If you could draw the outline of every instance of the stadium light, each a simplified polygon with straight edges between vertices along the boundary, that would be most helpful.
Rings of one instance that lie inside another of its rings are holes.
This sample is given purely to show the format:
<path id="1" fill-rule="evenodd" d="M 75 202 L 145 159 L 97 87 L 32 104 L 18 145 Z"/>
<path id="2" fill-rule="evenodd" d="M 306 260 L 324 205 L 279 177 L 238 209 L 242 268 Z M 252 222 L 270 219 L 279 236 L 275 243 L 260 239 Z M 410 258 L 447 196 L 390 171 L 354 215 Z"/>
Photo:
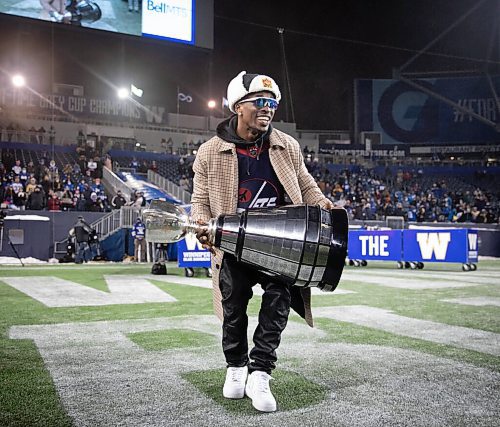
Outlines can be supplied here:
<path id="1" fill-rule="evenodd" d="M 24 77 L 22 75 L 18 74 L 17 74 L 12 77 L 12 84 L 16 87 L 21 87 L 25 86 L 26 82 Z"/>
<path id="2" fill-rule="evenodd" d="M 212 100 L 209 100 L 207 104 L 208 108 L 213 109 L 215 108 L 217 104 L 215 100 L 211 99 Z"/>
<path id="3" fill-rule="evenodd" d="M 129 90 L 127 88 L 121 87 L 123 88 L 119 88 L 117 92 L 117 96 L 121 99 L 126 99 L 129 95 Z"/>

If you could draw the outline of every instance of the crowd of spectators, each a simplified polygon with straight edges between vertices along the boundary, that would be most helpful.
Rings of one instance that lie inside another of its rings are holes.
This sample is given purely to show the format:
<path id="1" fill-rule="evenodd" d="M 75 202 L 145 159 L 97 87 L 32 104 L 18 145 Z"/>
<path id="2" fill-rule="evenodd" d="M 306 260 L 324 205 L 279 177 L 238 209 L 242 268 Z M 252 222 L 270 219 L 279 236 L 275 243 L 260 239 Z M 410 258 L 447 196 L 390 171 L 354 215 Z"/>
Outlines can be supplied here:
<path id="1" fill-rule="evenodd" d="M 314 161 L 305 163 L 308 169 L 316 179 L 323 193 L 334 202 L 345 207 L 350 219 L 363 220 L 383 220 L 388 216 L 403 216 L 407 222 L 448 222 L 459 223 L 466 222 L 499 224 L 499 206 L 498 195 L 461 182 L 457 185 L 452 178 L 438 177 L 425 177 L 421 168 L 412 171 L 400 169 L 395 176 L 387 171 L 381 176 L 377 175 L 373 169 L 366 169 L 360 166 L 332 173 L 323 165 Z M 451 182 L 455 184 L 453 189 L 448 186 Z"/>
<path id="2" fill-rule="evenodd" d="M 37 164 L 30 160 L 25 166 L 20 159 L 16 159 L 12 150 L 4 149 L 2 153 L 0 168 L 0 207 L 6 209 L 20 210 L 79 211 L 106 212 L 112 210 L 101 181 L 102 175 L 102 162 L 100 158 L 92 153 L 78 152 L 77 160 L 59 167 L 54 159 L 50 157 L 48 153 L 42 153 Z"/>
<path id="3" fill-rule="evenodd" d="M 410 222 L 499 223 L 499 210 L 498 191 L 493 191 L 485 185 L 480 188 L 449 177 L 426 177 L 420 168 L 412 170 L 402 168 L 394 174 L 388 169 L 381 174 L 362 166 L 351 166 L 334 173 L 325 165 L 311 158 L 306 160 L 307 167 L 326 196 L 347 210 L 350 219 L 363 220 L 383 220 L 389 216 L 401 216 Z M 8 149 L 3 149 L 0 167 L 0 204 L 2 208 L 58 211 L 63 210 L 106 212 L 128 204 L 145 206 L 143 194 L 131 193 L 129 203 L 122 194 L 115 194 L 109 202 L 101 181 L 103 163 L 111 165 L 110 157 L 100 158 L 90 146 L 81 145 L 77 147 L 76 159 L 59 169 L 54 159 L 44 153 L 36 166 L 32 161 L 25 165 Z M 193 175 L 192 166 L 193 156 L 179 156 L 177 168 L 173 176 L 168 177 L 186 191 L 191 191 Z M 149 169 L 159 171 L 156 160 L 149 161 L 132 158 L 125 166 L 144 173 Z M 475 182 L 487 184 L 486 177 L 476 176 Z"/>

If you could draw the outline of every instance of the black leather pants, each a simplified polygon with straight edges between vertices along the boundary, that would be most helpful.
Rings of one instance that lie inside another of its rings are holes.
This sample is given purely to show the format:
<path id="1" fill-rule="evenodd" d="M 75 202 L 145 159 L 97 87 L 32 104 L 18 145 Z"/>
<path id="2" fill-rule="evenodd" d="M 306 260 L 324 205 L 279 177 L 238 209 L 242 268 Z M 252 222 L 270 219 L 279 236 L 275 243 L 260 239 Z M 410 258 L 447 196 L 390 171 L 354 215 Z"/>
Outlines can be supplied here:
<path id="1" fill-rule="evenodd" d="M 241 263 L 237 262 L 234 256 L 225 253 L 220 272 L 219 284 L 222 295 L 222 306 L 224 315 L 222 345 L 226 361 L 228 366 L 244 366 L 248 364 L 250 372 L 257 370 L 264 371 L 270 374 L 275 367 L 276 358 L 276 350 L 280 343 L 282 332 L 285 328 L 288 320 L 291 299 L 288 285 L 275 280 Z M 253 294 L 252 288 L 256 283 L 260 283 L 264 291 L 258 319 L 258 325 L 253 335 L 254 347 L 248 356 L 248 347 L 247 332 L 248 324 L 247 309 L 248 303 Z"/>

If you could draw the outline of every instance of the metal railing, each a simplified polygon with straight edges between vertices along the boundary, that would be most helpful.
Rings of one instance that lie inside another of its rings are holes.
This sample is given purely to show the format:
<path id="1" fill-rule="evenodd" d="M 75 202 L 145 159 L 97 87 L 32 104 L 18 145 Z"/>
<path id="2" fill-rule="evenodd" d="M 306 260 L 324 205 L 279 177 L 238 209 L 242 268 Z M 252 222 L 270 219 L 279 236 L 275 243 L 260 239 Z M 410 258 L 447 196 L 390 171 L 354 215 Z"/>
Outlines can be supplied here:
<path id="1" fill-rule="evenodd" d="M 131 189 L 111 170 L 105 166 L 103 166 L 103 176 L 102 181 L 104 185 L 106 190 L 111 194 L 116 194 L 119 189 L 128 203 L 130 200 L 130 196 L 129 196 Z"/>
<path id="2" fill-rule="evenodd" d="M 164 190 L 179 201 L 184 204 L 189 204 L 191 200 L 191 193 L 181 188 L 181 187 L 169 180 L 155 172 L 148 169 L 148 180 Z"/>

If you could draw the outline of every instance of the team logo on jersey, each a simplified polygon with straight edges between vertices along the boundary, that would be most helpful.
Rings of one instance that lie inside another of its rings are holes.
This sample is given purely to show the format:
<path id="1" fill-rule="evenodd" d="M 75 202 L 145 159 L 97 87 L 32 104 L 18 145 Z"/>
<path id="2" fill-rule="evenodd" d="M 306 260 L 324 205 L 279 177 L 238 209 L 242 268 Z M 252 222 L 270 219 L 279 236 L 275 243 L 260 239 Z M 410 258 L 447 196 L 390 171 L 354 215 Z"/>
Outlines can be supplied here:
<path id="1" fill-rule="evenodd" d="M 267 208 L 276 207 L 278 203 L 278 196 L 279 194 L 277 188 L 269 181 L 261 179 L 251 179 L 241 183 L 238 194 L 238 207 L 246 209 L 261 208 Z"/>
<path id="2" fill-rule="evenodd" d="M 239 190 L 238 199 L 239 203 L 247 203 L 250 201 L 252 194 L 252 192 L 247 188 L 241 187 Z"/>

